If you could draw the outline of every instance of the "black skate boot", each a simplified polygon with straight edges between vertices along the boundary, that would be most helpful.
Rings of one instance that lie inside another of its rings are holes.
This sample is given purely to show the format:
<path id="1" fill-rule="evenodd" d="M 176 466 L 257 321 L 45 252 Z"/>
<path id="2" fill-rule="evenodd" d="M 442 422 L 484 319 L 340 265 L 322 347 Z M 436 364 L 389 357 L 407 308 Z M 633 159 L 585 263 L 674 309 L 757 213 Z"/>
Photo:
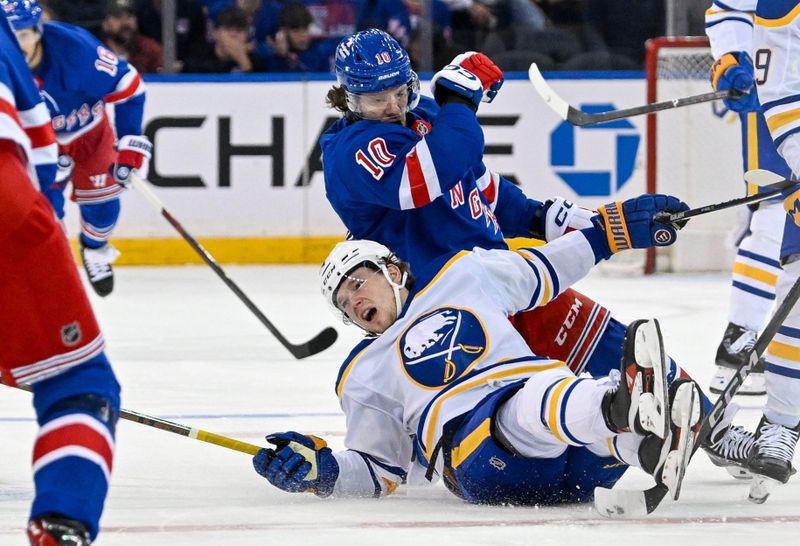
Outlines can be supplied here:
<path id="1" fill-rule="evenodd" d="M 729 322 L 717 351 L 715 361 L 717 368 L 711 382 L 709 391 L 715 394 L 721 394 L 727 386 L 737 369 L 744 361 L 747 355 L 754 345 L 757 338 L 757 332 L 745 328 Z M 762 356 L 753 368 L 748 377 L 736 393 L 742 395 L 762 395 L 766 393 L 764 373 L 764 359 Z"/>
<path id="2" fill-rule="evenodd" d="M 639 460 L 642 469 L 652 475 L 657 482 L 666 485 L 673 499 L 678 499 L 686 467 L 691 457 L 695 441 L 700 429 L 702 416 L 700 391 L 695 382 L 688 379 L 677 379 L 669 387 L 669 432 L 667 438 L 662 439 L 652 434 L 646 435 L 639 447 Z"/>
<path id="3" fill-rule="evenodd" d="M 29 522 L 27 530 L 28 537 L 32 546 L 90 546 L 91 542 L 89 533 L 86 527 L 78 521 L 53 514 L 46 514 Z"/>
<path id="4" fill-rule="evenodd" d="M 755 435 L 742 427 L 731 423 L 739 408 L 735 403 L 730 403 L 725 410 L 723 417 L 717 424 L 701 447 L 715 466 L 725 468 L 730 475 L 738 479 L 752 479 L 752 474 L 747 468 L 747 461 L 755 441 Z"/>
<path id="5" fill-rule="evenodd" d="M 779 483 L 785 484 L 793 473 L 792 462 L 796 445 L 800 436 L 800 423 L 793 428 L 771 422 L 763 415 L 756 431 L 755 442 L 747 463 L 747 469 L 754 475 L 748 498 L 752 502 L 759 504 L 765 502 L 775 485 Z"/>
<path id="6" fill-rule="evenodd" d="M 81 259 L 89 281 L 93 289 L 99 296 L 104 297 L 113 292 L 114 282 L 114 276 L 111 264 L 119 257 L 119 251 L 108 242 L 99 248 L 90 248 L 85 246 L 82 240 L 79 239 Z"/>
<path id="7" fill-rule="evenodd" d="M 618 387 L 608 392 L 602 401 L 602 411 L 607 426 L 614 432 L 626 432 L 633 431 L 641 434 L 652 433 L 661 438 L 666 438 L 669 432 L 669 425 L 667 417 L 667 379 L 668 365 L 664 352 L 662 339 L 658 323 L 655 319 L 635 321 L 628 326 L 623 344 L 623 359 L 621 363 L 622 376 Z"/>

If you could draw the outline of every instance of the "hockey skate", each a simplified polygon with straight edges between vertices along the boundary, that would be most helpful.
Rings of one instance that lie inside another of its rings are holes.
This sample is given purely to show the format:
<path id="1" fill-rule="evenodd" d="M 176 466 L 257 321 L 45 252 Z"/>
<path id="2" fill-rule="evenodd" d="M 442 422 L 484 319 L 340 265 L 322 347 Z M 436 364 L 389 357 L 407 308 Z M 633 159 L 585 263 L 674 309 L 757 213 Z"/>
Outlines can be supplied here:
<path id="1" fill-rule="evenodd" d="M 702 416 L 700 392 L 695 382 L 688 379 L 677 379 L 669 387 L 669 435 L 663 440 L 652 434 L 646 436 L 639 447 L 639 458 L 642 469 L 654 476 L 656 482 L 664 484 L 674 500 L 678 499 L 686 468 L 692 455 L 694 444 L 700 429 Z"/>
<path id="2" fill-rule="evenodd" d="M 757 338 L 757 332 L 745 328 L 729 322 L 722 340 L 717 350 L 715 363 L 717 368 L 711 382 L 710 391 L 715 394 L 721 394 L 724 390 L 754 345 Z M 751 371 L 748 377 L 736 393 L 740 395 L 762 395 L 766 393 L 764 373 L 764 360 L 762 356 Z"/>
<path id="3" fill-rule="evenodd" d="M 641 434 L 652 433 L 663 440 L 669 435 L 669 425 L 667 417 L 667 378 L 668 366 L 663 347 L 663 342 L 658 323 L 655 319 L 635 321 L 628 326 L 623 344 L 623 358 L 621 364 L 622 376 L 618 387 L 605 395 L 602 405 L 602 411 L 608 428 L 615 432 L 626 432 L 633 431 Z"/>
<path id="4" fill-rule="evenodd" d="M 29 522 L 27 530 L 28 537 L 32 546 L 90 546 L 91 542 L 88 530 L 83 524 L 75 520 L 56 515 L 44 515 Z"/>
<path id="5" fill-rule="evenodd" d="M 119 251 L 108 242 L 99 248 L 90 248 L 85 246 L 82 240 L 79 239 L 81 259 L 89 281 L 93 289 L 99 296 L 104 297 L 111 293 L 114 286 L 114 275 L 111 265 L 120 255 Z"/>
<path id="6" fill-rule="evenodd" d="M 800 435 L 800 424 L 792 428 L 770 422 L 764 415 L 757 428 L 753 449 L 747 463 L 747 467 L 753 476 L 748 498 L 752 502 L 760 504 L 766 501 L 773 488 L 780 483 L 785 484 L 793 473 L 792 462 L 794 451 Z"/>
<path id="7" fill-rule="evenodd" d="M 722 418 L 711 432 L 702 447 L 714 465 L 725 469 L 733 477 L 739 479 L 752 479 L 752 474 L 747 468 L 747 463 L 755 438 L 754 434 L 737 425 L 732 425 L 732 421 L 739 408 L 735 403 L 730 403 L 725 410 Z"/>

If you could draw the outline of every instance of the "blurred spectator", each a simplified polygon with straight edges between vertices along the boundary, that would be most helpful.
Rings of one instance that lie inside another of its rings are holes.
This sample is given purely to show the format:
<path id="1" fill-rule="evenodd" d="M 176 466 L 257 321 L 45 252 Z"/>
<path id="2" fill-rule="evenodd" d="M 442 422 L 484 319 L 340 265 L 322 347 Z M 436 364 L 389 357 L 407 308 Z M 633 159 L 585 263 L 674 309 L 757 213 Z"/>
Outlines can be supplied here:
<path id="1" fill-rule="evenodd" d="M 318 39 L 311 37 L 311 27 L 313 19 L 308 9 L 303 3 L 293 2 L 285 5 L 279 14 L 279 28 L 275 35 L 267 39 L 266 53 L 267 69 L 271 72 L 330 72 L 332 67 L 332 61 L 339 38 Z"/>
<path id="2" fill-rule="evenodd" d="M 208 50 L 208 43 L 206 39 L 207 21 L 202 5 L 196 0 L 175 0 L 176 4 L 175 30 L 176 50 L 177 58 L 183 63 L 192 64 L 203 59 Z M 162 0 L 136 0 L 136 10 L 139 32 L 143 35 L 152 38 L 162 45 L 162 27 L 161 18 Z"/>
<path id="3" fill-rule="evenodd" d="M 463 50 L 456 51 L 453 41 L 452 16 L 450 9 L 443 0 L 432 0 L 432 37 L 433 41 L 432 48 L 432 70 L 437 71 L 450 62 L 452 58 Z M 412 64 L 416 69 L 421 63 L 420 54 L 422 47 L 420 42 L 422 19 L 421 21 L 422 0 L 403 0 L 409 15 L 412 32 L 411 40 L 407 49 L 412 60 Z"/>
<path id="4" fill-rule="evenodd" d="M 610 54 L 623 56 L 634 61 L 639 67 L 643 66 L 646 40 L 652 37 L 661 36 L 665 34 L 665 9 L 664 0 L 585 0 L 585 16 L 588 29 L 591 33 L 586 38 L 592 41 L 588 44 L 590 50 L 595 52 L 605 50 Z"/>
<path id="5" fill-rule="evenodd" d="M 372 28 L 383 30 L 392 36 L 406 49 L 409 45 L 412 29 L 407 6 L 402 0 L 361 0 L 356 23 L 356 31 L 364 30 Z"/>
<path id="6" fill-rule="evenodd" d="M 217 73 L 239 73 L 262 72 L 266 71 L 267 67 L 265 58 L 261 53 L 256 51 L 256 45 L 250 38 L 250 25 L 246 13 L 238 7 L 232 6 L 223 10 L 218 16 L 216 26 L 213 32 L 214 44 L 203 58 L 194 58 L 185 62 L 184 72 Z"/>
<path id="7" fill-rule="evenodd" d="M 88 30 L 96 36 L 100 37 L 101 27 L 106 15 L 108 0 L 46 0 L 48 11 L 51 16 L 55 20 L 72 24 L 82 27 Z"/>
<path id="8" fill-rule="evenodd" d="M 480 51 L 483 41 L 490 32 L 506 32 L 510 27 L 511 19 L 510 0 L 445 0 L 452 12 L 454 41 L 464 49 Z"/>
<path id="9" fill-rule="evenodd" d="M 355 32 L 357 15 L 361 0 L 302 0 L 307 7 L 312 16 L 311 35 L 315 38 L 331 38 L 340 39 Z M 284 0 L 263 0 L 262 12 L 269 20 L 266 35 L 272 36 L 278 31 L 278 18 L 275 14 L 279 14 L 285 2 Z M 259 43 L 262 39 L 261 30 L 257 30 L 256 39 Z"/>
<path id="10" fill-rule="evenodd" d="M 108 13 L 102 25 L 102 41 L 118 56 L 125 59 L 142 73 L 151 73 L 160 72 L 163 65 L 162 47 L 153 39 L 140 34 L 138 30 L 138 22 L 133 6 L 133 0 L 111 0 L 108 6 Z"/>

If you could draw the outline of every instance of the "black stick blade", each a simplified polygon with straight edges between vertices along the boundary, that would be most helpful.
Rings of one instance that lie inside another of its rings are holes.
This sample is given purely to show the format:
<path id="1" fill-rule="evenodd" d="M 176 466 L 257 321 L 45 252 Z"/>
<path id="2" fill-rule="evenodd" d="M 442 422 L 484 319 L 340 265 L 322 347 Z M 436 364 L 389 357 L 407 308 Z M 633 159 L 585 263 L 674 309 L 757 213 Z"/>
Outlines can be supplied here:
<path id="1" fill-rule="evenodd" d="M 306 343 L 297 345 L 289 344 L 287 347 L 294 357 L 298 359 L 302 359 L 319 353 L 327 349 L 333 345 L 338 338 L 338 333 L 333 327 L 327 327 Z"/>

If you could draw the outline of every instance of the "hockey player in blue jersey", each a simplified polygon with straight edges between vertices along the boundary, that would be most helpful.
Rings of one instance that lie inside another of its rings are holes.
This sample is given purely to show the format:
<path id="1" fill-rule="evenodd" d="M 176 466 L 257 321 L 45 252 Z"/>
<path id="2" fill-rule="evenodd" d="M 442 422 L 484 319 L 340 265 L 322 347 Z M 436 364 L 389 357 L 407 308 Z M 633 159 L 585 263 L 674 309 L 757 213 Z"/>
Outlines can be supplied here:
<path id="1" fill-rule="evenodd" d="M 675 197 L 647 195 L 602 207 L 593 227 L 571 233 L 543 246 L 518 251 L 477 249 L 444 256 L 427 266 L 437 270 L 431 281 L 417 282 L 409 265 L 398 260 L 386 247 L 372 241 L 350 240 L 336 246 L 320 270 L 321 289 L 328 303 L 371 336 L 354 348 L 341 367 L 335 388 L 347 421 L 345 450 L 333 453 L 322 439 L 290 431 L 266 436 L 276 449 L 261 449 L 253 459 L 255 470 L 275 486 L 289 492 L 309 491 L 323 497 L 380 497 L 391 493 L 404 481 L 414 453 L 430 480 L 436 472 L 453 493 L 471 503 L 532 505 L 590 501 L 596 486 L 611 487 L 630 464 L 644 469 L 676 494 L 700 422 L 700 393 L 692 380 L 680 379 L 668 384 L 669 361 L 664 353 L 656 320 L 637 321 L 627 329 L 622 367 L 603 378 L 578 378 L 563 362 L 534 355 L 506 317 L 510 314 L 547 303 L 621 246 L 637 248 L 673 243 L 677 231 L 652 221 L 655 213 L 682 206 Z"/>
<path id="2" fill-rule="evenodd" d="M 335 63 L 338 84 L 326 95 L 329 105 L 344 114 L 321 138 L 327 198 L 354 238 L 375 240 L 389 247 L 400 259 L 409 262 L 419 280 L 428 281 L 438 270 L 429 268 L 440 256 L 473 248 L 508 248 L 503 237 L 533 237 L 550 242 L 570 231 L 587 227 L 594 213 L 558 197 L 543 203 L 529 198 L 511 182 L 489 170 L 483 161 L 484 135 L 475 115 L 480 104 L 494 99 L 503 84 L 503 73 L 483 54 L 471 52 L 460 55 L 432 78 L 433 98 L 422 96 L 407 53 L 393 38 L 378 30 L 366 30 L 345 39 L 338 46 Z M 626 326 L 612 318 L 609 310 L 571 288 L 548 305 L 515 315 L 512 320 L 535 354 L 565 361 L 576 374 L 586 372 L 602 377 L 619 364 Z M 713 439 L 715 464 L 740 467 L 742 458 L 726 458 L 737 452 L 729 447 L 752 441 L 752 435 L 739 427 L 723 427 Z M 672 360 L 670 380 L 686 375 Z"/>
<path id="3" fill-rule="evenodd" d="M 86 546 L 96 537 L 113 466 L 115 426 L 119 412 L 119 387 L 104 350 L 104 340 L 93 313 L 64 233 L 40 187 L 52 185 L 56 170 L 57 147 L 48 112 L 38 92 L 6 17 L 0 13 L 0 255 L 0 328 L 5 336 L 0 348 L 0 374 L 5 385 L 30 387 L 39 428 L 31 455 L 35 490 L 27 532 L 32 546 Z"/>
<path id="4" fill-rule="evenodd" d="M 116 56 L 85 30 L 68 24 L 41 21 L 42 10 L 37 0 L 0 0 L 51 114 L 59 146 L 59 172 L 56 183 L 45 191 L 60 218 L 64 213 L 64 189 L 69 181 L 72 185 L 72 199 L 79 204 L 81 232 L 79 238 L 82 260 L 89 280 L 97 295 L 106 296 L 113 290 L 113 270 L 111 265 L 120 253 L 108 242 L 120 214 L 120 196 L 129 180 L 131 170 L 136 170 L 145 178 L 152 148 L 148 139 L 142 135 L 142 120 L 145 97 L 145 88 L 140 76 L 134 67 Z M 107 104 L 114 104 L 114 129 L 110 125 L 105 109 Z"/>

